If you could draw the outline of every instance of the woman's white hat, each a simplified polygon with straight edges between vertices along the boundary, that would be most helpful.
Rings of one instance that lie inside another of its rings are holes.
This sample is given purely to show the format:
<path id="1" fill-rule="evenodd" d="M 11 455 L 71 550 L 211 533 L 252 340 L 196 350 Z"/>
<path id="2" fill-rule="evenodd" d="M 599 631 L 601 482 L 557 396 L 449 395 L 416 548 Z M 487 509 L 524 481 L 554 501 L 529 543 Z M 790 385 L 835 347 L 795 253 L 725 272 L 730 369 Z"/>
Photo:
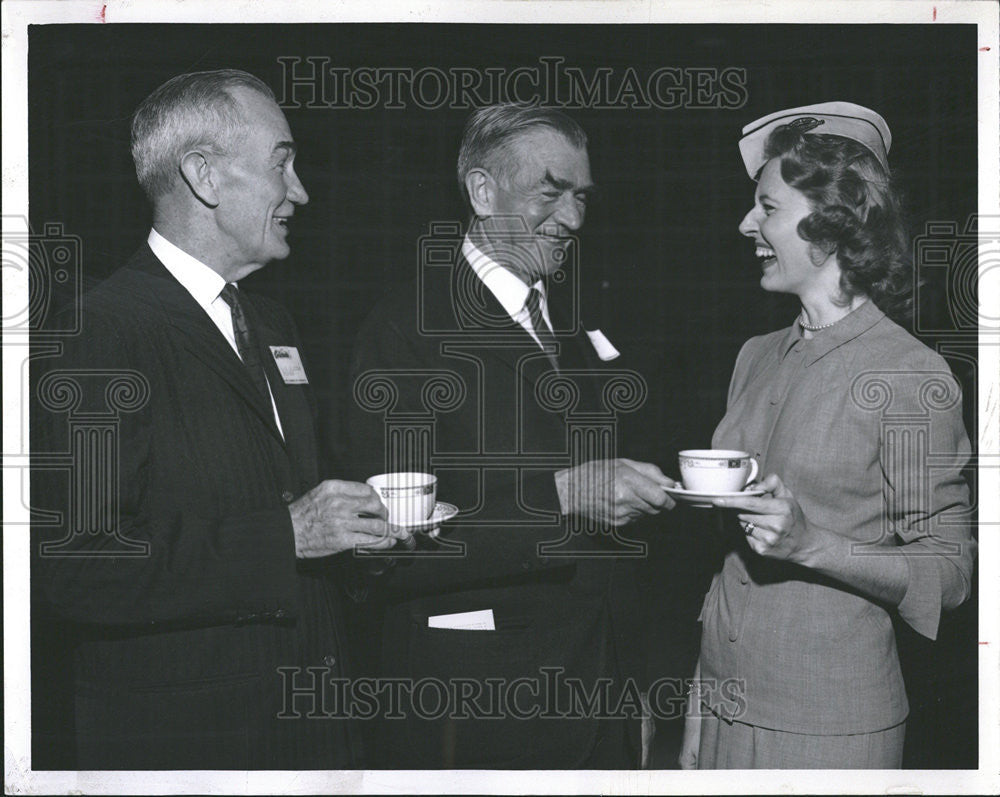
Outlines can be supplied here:
<path id="1" fill-rule="evenodd" d="M 782 125 L 798 126 L 805 134 L 823 134 L 840 136 L 857 141 L 870 150 L 888 172 L 888 154 L 891 144 L 891 133 L 884 119 L 877 113 L 865 107 L 846 102 L 828 102 L 780 111 L 758 119 L 743 128 L 739 146 L 748 174 L 754 180 L 767 160 L 764 154 L 765 142 L 772 131 Z"/>

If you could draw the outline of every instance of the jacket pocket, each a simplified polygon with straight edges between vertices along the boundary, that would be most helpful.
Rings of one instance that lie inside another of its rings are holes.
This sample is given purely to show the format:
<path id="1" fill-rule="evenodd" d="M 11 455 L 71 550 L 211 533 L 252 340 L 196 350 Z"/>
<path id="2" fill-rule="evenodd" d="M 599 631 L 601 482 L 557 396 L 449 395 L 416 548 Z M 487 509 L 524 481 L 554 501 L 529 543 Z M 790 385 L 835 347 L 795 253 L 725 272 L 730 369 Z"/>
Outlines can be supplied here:
<path id="1" fill-rule="evenodd" d="M 111 769 L 251 769 L 263 765 L 258 759 L 264 752 L 264 703 L 260 678 L 255 675 L 240 675 L 174 684 L 158 684 L 133 688 L 108 690 L 79 685 L 76 703 L 80 768 Z"/>

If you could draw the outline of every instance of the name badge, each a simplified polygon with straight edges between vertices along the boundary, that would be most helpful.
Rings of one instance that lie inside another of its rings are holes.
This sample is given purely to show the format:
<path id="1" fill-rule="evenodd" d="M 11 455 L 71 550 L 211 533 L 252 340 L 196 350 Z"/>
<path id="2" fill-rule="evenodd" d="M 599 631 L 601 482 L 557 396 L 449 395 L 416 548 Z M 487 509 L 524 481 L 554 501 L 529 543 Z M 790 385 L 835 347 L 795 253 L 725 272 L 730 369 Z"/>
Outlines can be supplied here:
<path id="1" fill-rule="evenodd" d="M 308 380 L 299 354 L 296 347 L 290 346 L 269 346 L 275 362 L 285 384 L 308 384 Z"/>

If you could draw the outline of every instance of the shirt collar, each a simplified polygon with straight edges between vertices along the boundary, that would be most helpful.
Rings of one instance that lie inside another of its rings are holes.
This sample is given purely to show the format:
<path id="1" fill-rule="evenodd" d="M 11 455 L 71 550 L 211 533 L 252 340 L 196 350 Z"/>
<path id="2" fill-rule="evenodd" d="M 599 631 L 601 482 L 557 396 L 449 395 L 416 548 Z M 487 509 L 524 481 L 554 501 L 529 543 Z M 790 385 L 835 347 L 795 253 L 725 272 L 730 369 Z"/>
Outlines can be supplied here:
<path id="1" fill-rule="evenodd" d="M 834 350 L 856 338 L 873 327 L 886 316 L 870 299 L 833 326 L 816 334 L 809 341 L 810 346 L 805 363 L 807 367 Z M 797 320 L 793 325 L 791 333 L 801 337 L 801 329 Z"/>
<path id="2" fill-rule="evenodd" d="M 209 307 L 219 296 L 226 283 L 223 277 L 208 266 L 184 251 L 158 233 L 155 229 L 151 229 L 146 241 L 154 254 L 181 285 L 188 291 L 198 304 L 207 311 Z"/>
<path id="3" fill-rule="evenodd" d="M 523 310 L 531 288 L 537 288 L 545 299 L 545 289 L 543 281 L 539 280 L 533 286 L 528 286 L 510 270 L 494 261 L 473 244 L 467 235 L 463 241 L 462 254 L 478 277 L 497 299 L 511 318 L 516 321 L 518 316 Z"/>

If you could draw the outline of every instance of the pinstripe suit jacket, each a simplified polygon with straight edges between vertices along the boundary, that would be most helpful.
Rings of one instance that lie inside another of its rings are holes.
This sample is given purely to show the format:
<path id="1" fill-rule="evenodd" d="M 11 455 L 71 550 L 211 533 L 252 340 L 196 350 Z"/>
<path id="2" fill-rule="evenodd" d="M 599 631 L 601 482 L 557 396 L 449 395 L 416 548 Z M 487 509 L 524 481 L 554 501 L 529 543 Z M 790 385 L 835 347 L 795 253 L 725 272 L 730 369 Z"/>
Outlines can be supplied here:
<path id="1" fill-rule="evenodd" d="M 435 412 L 433 446 L 439 462 L 439 500 L 457 503 L 466 513 L 442 532 L 444 544 L 464 544 L 462 555 L 440 558 L 425 555 L 403 560 L 371 587 L 387 604 L 382 639 L 382 673 L 399 677 L 440 679 L 454 685 L 463 680 L 483 688 L 476 705 L 489 714 L 488 678 L 505 686 L 526 678 L 520 705 L 526 713 L 558 695 L 547 687 L 542 667 L 557 668 L 589 692 L 605 677 L 616 694 L 626 676 L 637 685 L 641 658 L 633 559 L 543 554 L 538 544 L 559 542 L 569 525 L 560 515 L 552 461 L 566 455 L 569 438 L 567 417 L 542 404 L 538 379 L 552 367 L 533 339 L 512 320 L 463 259 L 449 268 L 428 269 L 419 291 L 407 285 L 378 304 L 360 332 L 352 369 L 354 377 L 379 374 L 395 381 L 399 393 L 392 410 L 396 418 L 427 411 L 428 394 L 415 374 L 451 374 L 461 385 L 455 407 Z M 592 752 L 599 725 L 593 711 L 570 718 L 515 718 L 516 707 L 500 706 L 496 717 L 484 718 L 419 720 L 414 716 L 385 722 L 383 765 L 414 767 L 557 768 L 578 766 Z M 560 349 L 560 370 L 573 375 L 580 410 L 600 407 L 601 372 L 610 369 L 598 360 L 583 331 L 567 320 L 560 324 L 558 300 L 551 305 Z M 351 450 L 359 478 L 395 467 L 385 461 L 387 420 L 355 403 L 350 410 Z M 492 608 L 496 623 L 495 632 L 428 628 L 428 616 Z M 567 543 L 601 548 L 602 533 Z M 565 689 L 557 696 L 563 707 L 570 705 Z"/>
<path id="2" fill-rule="evenodd" d="M 295 669 L 315 665 L 337 676 L 344 661 L 339 640 L 338 598 L 329 560 L 309 565 L 296 560 L 288 503 L 318 483 L 312 402 L 307 385 L 286 385 L 275 367 L 268 345 L 299 345 L 292 321 L 281 307 L 260 297 L 243 296 L 247 311 L 255 316 L 263 359 L 285 435 L 276 429 L 271 407 L 256 390 L 236 354 L 195 301 L 144 245 L 126 265 L 84 298 L 82 335 L 67 342 L 64 354 L 44 363 L 50 380 L 63 370 L 80 387 L 74 407 L 53 400 L 59 382 L 39 382 L 46 451 L 64 451 L 74 443 L 67 438 L 68 421 L 108 412 L 110 372 L 130 371 L 148 397 L 117 413 L 117 452 L 111 459 L 119 497 L 107 492 L 90 505 L 98 513 L 116 513 L 121 542 L 112 533 L 69 534 L 69 523 L 87 523 L 80 510 L 69 507 L 67 479 L 49 471 L 36 474 L 35 503 L 62 511 L 64 523 L 36 530 L 37 541 L 56 544 L 36 561 L 36 574 L 55 610 L 76 623 L 81 637 L 75 654 L 76 720 L 80 768 L 268 768 L 340 768 L 352 765 L 351 741 L 344 720 L 278 718 L 291 686 L 308 685 L 310 676 Z M 72 477 L 94 481 L 98 460 L 75 463 Z M 318 703 L 313 694 L 294 698 L 299 716 Z M 135 555 L 134 543 L 145 544 L 146 552 Z"/>

